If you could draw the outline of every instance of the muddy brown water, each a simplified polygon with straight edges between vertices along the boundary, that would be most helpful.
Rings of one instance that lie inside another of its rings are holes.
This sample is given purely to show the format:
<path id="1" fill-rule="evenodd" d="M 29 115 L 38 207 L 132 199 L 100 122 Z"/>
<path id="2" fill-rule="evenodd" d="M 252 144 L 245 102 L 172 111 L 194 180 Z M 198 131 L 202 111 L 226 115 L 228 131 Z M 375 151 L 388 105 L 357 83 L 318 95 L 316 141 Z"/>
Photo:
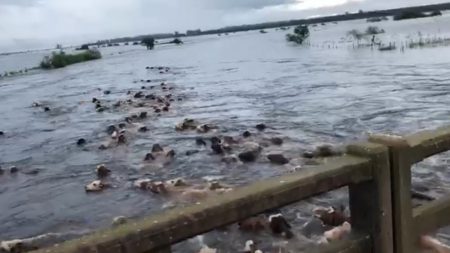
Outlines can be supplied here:
<path id="1" fill-rule="evenodd" d="M 368 132 L 390 132 L 402 134 L 449 124 L 450 78 L 450 47 L 441 47 L 402 51 L 382 52 L 368 48 L 353 49 L 353 42 L 340 42 L 348 30 L 355 27 L 363 29 L 368 25 L 363 20 L 313 28 L 310 47 L 297 47 L 284 42 L 284 32 L 271 30 L 266 35 L 258 32 L 239 33 L 226 36 L 210 36 L 186 38 L 183 46 L 161 46 L 150 52 L 136 45 L 102 49 L 103 59 L 50 71 L 32 71 L 25 75 L 0 79 L 0 130 L 6 133 L 0 137 L 0 165 L 4 168 L 17 165 L 19 172 L 15 175 L 5 174 L 0 177 L 0 239 L 9 239 L 29 237 L 47 233 L 60 233 L 65 240 L 96 229 L 110 226 L 112 218 L 120 215 L 137 218 L 163 210 L 167 207 L 168 198 L 132 189 L 132 181 L 143 176 L 158 180 L 182 177 L 195 183 L 204 183 L 205 179 L 216 178 L 235 187 L 285 173 L 292 165 L 274 166 L 263 159 L 251 164 L 226 165 L 206 148 L 191 156 L 184 155 L 187 150 L 198 149 L 194 140 L 199 134 L 194 131 L 180 133 L 174 130 L 175 124 L 187 117 L 220 126 L 218 134 L 237 136 L 247 129 L 256 133 L 255 124 L 265 123 L 269 128 L 253 138 L 283 137 L 284 146 L 269 149 L 281 151 L 290 158 L 299 158 L 302 152 L 322 143 L 343 144 L 364 138 Z M 108 104 L 128 98 L 127 90 L 139 91 L 142 85 L 155 85 L 163 81 L 174 86 L 173 94 L 184 99 L 173 103 L 171 111 L 158 117 L 151 113 L 142 122 L 150 131 L 131 136 L 127 145 L 103 151 L 97 148 L 108 137 L 105 132 L 107 126 L 122 121 L 131 111 L 118 109 L 97 113 L 91 101 L 94 96 Z M 320 235 L 317 228 L 302 228 L 305 222 L 311 221 L 311 210 L 317 206 L 346 203 L 346 191 L 342 189 L 282 210 L 293 225 L 297 238 L 291 245 L 297 249 L 307 248 Z M 428 159 L 414 169 L 414 182 L 421 191 L 436 197 L 448 193 L 450 177 L 447 154 Z M 387 31 L 382 39 L 403 41 L 418 37 L 418 33 L 443 36 L 449 35 L 448 16 L 413 21 L 376 23 Z M 238 232 L 236 226 L 224 231 L 215 231 L 205 236 L 204 242 L 225 252 L 237 252 L 247 239 L 259 240 L 265 248 L 285 244 L 284 240 L 265 233 L 258 235 Z M 173 148 L 177 154 L 174 162 L 161 168 L 146 168 L 141 160 L 156 142 Z M 111 179 L 115 187 L 98 194 L 86 194 L 83 186 L 95 179 L 94 168 L 104 162 L 113 172 Z M 0 71 L 13 70 L 36 65 L 41 56 L 37 53 L 28 55 L 2 56 Z M 175 247 L 178 252 L 193 252 L 200 246 L 198 238 Z M 35 100 L 51 107 L 50 113 L 31 106 Z M 169 66 L 169 73 L 145 69 L 146 66 Z M 78 138 L 85 138 L 88 143 L 83 147 L 77 147 Z M 151 79 L 152 83 L 140 83 L 141 79 Z M 112 94 L 104 95 L 103 90 L 110 90 Z"/>

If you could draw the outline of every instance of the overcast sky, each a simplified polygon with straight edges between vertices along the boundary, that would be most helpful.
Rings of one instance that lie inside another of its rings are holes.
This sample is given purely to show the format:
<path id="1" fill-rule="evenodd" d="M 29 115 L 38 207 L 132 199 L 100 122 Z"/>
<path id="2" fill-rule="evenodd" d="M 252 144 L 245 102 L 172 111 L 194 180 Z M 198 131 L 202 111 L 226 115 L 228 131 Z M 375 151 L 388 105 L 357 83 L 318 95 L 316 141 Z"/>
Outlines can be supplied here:
<path id="1" fill-rule="evenodd" d="M 355 11 L 359 9 L 368 10 L 445 2 L 445 0 L 0 0 L 0 52 L 5 51 L 51 47 L 58 43 L 66 45 L 117 37 L 163 32 L 184 31 L 188 29 L 202 28 L 203 29 L 248 23 L 252 23 L 310 17 L 316 15 L 323 15 L 346 12 L 346 10 Z"/>

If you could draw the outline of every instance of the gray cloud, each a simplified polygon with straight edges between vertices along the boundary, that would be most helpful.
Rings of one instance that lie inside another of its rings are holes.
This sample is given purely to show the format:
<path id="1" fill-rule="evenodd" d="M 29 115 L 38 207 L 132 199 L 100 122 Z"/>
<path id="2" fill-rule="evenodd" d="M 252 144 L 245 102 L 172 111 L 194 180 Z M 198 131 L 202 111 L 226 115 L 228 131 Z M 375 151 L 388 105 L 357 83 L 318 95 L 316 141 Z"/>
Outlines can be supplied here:
<path id="1" fill-rule="evenodd" d="M 2 0 L 0 4 L 1 5 L 23 5 L 25 6 L 35 4 L 40 0 Z"/>
<path id="2" fill-rule="evenodd" d="M 257 9 L 269 6 L 274 6 L 294 3 L 297 0 L 229 0 L 225 1 L 221 0 L 202 0 L 202 1 L 205 7 L 206 6 L 214 8 L 230 10 L 231 9 Z"/>
<path id="3" fill-rule="evenodd" d="M 77 44 L 82 42 L 115 37 L 162 32 L 182 31 L 192 28 L 200 28 L 204 29 L 232 25 L 307 17 L 311 15 L 341 13 L 346 10 L 371 9 L 378 9 L 420 4 L 441 2 L 442 0 L 299 0 L 125 0 L 0 0 L 0 51 L 52 46 L 56 43 L 70 44 Z"/>

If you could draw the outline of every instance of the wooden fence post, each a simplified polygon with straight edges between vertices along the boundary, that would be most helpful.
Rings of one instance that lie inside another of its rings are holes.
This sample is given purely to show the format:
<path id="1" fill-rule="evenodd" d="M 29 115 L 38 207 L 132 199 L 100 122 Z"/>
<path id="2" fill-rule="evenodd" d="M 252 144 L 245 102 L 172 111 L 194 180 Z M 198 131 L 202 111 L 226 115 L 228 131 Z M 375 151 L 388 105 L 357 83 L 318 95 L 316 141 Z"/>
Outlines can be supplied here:
<path id="1" fill-rule="evenodd" d="M 372 142 L 383 144 L 389 147 L 389 153 L 391 168 L 392 201 L 393 219 L 394 245 L 395 253 L 413 253 L 418 252 L 415 246 L 416 239 L 414 233 L 413 214 L 411 194 L 411 186 L 412 182 L 411 173 L 411 161 L 409 158 L 410 152 L 410 147 L 407 141 L 403 137 L 373 136 L 368 139 Z"/>
<path id="2" fill-rule="evenodd" d="M 360 156 L 370 158 L 373 172 L 373 180 L 360 184 L 353 184 L 349 186 L 350 204 L 352 228 L 356 232 L 370 233 L 372 237 L 373 249 L 373 253 L 394 253 L 393 242 L 392 218 L 391 177 L 389 159 L 389 151 L 387 147 L 383 145 L 371 143 L 361 143 L 348 146 L 347 153 L 351 155 Z"/>

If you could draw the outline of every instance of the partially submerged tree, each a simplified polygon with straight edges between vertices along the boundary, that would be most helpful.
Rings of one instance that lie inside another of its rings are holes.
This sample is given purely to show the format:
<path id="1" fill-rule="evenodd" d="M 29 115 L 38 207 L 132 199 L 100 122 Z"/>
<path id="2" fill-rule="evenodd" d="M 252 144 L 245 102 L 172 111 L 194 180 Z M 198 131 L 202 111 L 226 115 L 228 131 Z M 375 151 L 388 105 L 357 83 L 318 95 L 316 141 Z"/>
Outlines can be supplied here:
<path id="1" fill-rule="evenodd" d="M 307 25 L 299 25 L 301 26 L 297 26 L 294 30 L 294 33 L 292 34 L 288 34 L 286 35 L 286 39 L 291 42 L 294 42 L 298 44 L 301 44 L 309 37 L 310 33 Z"/>
<path id="2" fill-rule="evenodd" d="M 358 41 L 359 41 L 364 37 L 364 33 L 361 32 L 356 29 L 353 29 L 348 32 L 347 33 L 348 36 L 351 36 Z"/>
<path id="3" fill-rule="evenodd" d="M 374 35 L 378 34 L 385 33 L 385 30 L 380 28 L 376 26 L 370 26 L 367 28 L 365 33 L 368 35 Z"/>
<path id="4" fill-rule="evenodd" d="M 176 38 L 169 43 L 173 43 L 177 45 L 183 44 L 183 41 L 178 38 Z"/>
<path id="5" fill-rule="evenodd" d="M 84 44 L 80 46 L 80 48 L 75 49 L 77 50 L 89 50 L 89 45 L 88 44 Z"/>
<path id="6" fill-rule="evenodd" d="M 368 42 L 368 36 L 371 36 L 370 42 L 371 40 L 371 45 L 376 44 L 376 37 L 375 35 L 383 33 L 385 33 L 384 29 L 382 29 L 376 26 L 368 26 L 364 33 L 356 29 L 350 30 L 351 31 L 347 32 L 347 36 L 349 36 L 353 37 L 357 42 L 359 46 L 362 39 L 366 39 Z"/>
<path id="7" fill-rule="evenodd" d="M 145 46 L 146 46 L 148 50 L 152 50 L 154 47 L 155 43 L 155 39 L 152 37 L 145 37 L 142 41 L 141 43 Z"/>

